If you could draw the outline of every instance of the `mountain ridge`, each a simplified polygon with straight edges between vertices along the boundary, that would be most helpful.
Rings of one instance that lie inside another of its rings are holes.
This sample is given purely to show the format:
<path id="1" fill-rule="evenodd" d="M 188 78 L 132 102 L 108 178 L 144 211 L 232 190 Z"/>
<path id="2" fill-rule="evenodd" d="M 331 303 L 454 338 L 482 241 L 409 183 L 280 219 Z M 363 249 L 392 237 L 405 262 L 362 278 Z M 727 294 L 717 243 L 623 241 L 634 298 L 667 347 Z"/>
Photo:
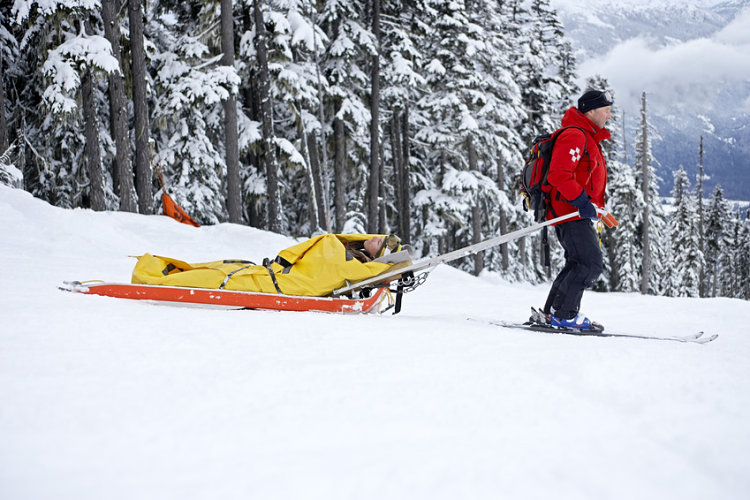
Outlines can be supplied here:
<path id="1" fill-rule="evenodd" d="M 695 185 L 698 168 L 700 136 L 704 138 L 705 195 L 710 195 L 716 184 L 721 184 L 727 197 L 742 200 L 750 200 L 750 150 L 745 143 L 750 123 L 750 70 L 732 68 L 731 51 L 736 48 L 741 55 L 747 42 L 736 35 L 737 30 L 726 30 L 730 25 L 740 23 L 750 14 L 750 0 L 674 2 L 670 1 L 637 2 L 624 5 L 620 2 L 572 2 L 558 0 L 553 3 L 575 50 L 582 80 L 600 70 L 614 90 L 616 102 L 629 119 L 626 123 L 628 144 L 633 144 L 639 120 L 630 117 L 640 117 L 640 93 L 646 91 L 648 101 L 648 117 L 660 137 L 653 140 L 653 153 L 659 163 L 657 170 L 662 179 L 661 191 L 665 196 L 672 190 L 672 172 L 683 165 Z M 728 77 L 722 78 L 721 71 L 728 71 Z M 724 55 L 716 48 L 728 51 Z"/>

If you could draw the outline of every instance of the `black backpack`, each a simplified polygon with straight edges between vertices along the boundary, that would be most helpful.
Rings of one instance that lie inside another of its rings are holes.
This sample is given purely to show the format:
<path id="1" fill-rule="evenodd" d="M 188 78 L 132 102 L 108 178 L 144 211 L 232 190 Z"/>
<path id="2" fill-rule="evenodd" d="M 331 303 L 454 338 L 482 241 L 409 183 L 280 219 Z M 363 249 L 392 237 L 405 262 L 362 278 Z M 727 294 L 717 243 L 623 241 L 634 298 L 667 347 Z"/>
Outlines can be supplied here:
<path id="1" fill-rule="evenodd" d="M 535 138 L 531 145 L 521 176 L 521 193 L 524 198 L 523 202 L 524 210 L 533 212 L 535 222 L 540 222 L 544 220 L 550 204 L 550 192 L 552 188 L 547 179 L 553 148 L 557 139 L 563 130 L 575 128 L 585 133 L 580 127 L 570 126 L 561 128 L 551 133 L 541 135 Z M 585 145 L 584 146 L 584 154 L 588 154 Z"/>

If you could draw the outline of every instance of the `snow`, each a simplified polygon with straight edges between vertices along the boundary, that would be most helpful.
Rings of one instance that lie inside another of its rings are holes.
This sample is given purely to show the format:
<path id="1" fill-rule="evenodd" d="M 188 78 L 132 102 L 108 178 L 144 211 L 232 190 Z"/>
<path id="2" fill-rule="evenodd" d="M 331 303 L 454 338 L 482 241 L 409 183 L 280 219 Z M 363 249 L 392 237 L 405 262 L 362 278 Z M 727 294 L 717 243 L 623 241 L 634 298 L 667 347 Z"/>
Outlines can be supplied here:
<path id="1" fill-rule="evenodd" d="M 558 336 L 501 329 L 465 318 L 524 320 L 529 306 L 543 303 L 546 287 L 504 283 L 491 276 L 476 278 L 444 265 L 433 271 L 425 284 L 407 296 L 400 315 L 339 315 L 188 308 L 65 293 L 55 287 L 65 279 L 95 279 L 128 282 L 134 261 L 130 256 L 150 252 L 196 261 L 272 257 L 294 239 L 230 223 L 193 229 L 162 216 L 56 209 L 22 191 L 0 186 L 0 364 L 0 481 L 4 499 L 210 499 L 385 498 L 740 499 L 750 490 L 750 380 L 748 376 L 750 303 L 731 299 L 681 299 L 586 292 L 583 309 L 612 329 L 671 335 L 703 329 L 721 334 L 714 342 L 704 345 L 625 339 Z"/>

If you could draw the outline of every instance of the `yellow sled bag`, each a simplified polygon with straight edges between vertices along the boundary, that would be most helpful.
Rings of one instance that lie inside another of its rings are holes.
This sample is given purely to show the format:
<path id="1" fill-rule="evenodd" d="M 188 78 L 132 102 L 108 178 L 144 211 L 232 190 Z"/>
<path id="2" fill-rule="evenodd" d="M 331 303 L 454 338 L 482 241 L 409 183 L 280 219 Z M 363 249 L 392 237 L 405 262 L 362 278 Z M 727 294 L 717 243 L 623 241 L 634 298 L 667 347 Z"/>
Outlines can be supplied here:
<path id="1" fill-rule="evenodd" d="M 248 291 L 306 296 L 325 296 L 340 287 L 376 276 L 389 270 L 395 265 L 401 267 L 412 263 L 408 258 L 395 264 L 385 256 L 378 261 L 362 262 L 353 256 L 349 248 L 374 236 L 383 236 L 391 251 L 398 252 L 401 248 L 396 238 L 384 235 L 346 234 L 325 234 L 307 240 L 281 251 L 273 261 L 260 265 L 244 260 L 229 259 L 203 263 L 189 263 L 171 258 L 146 254 L 139 258 L 132 275 L 132 283 Z M 381 248 L 382 255 L 386 248 Z"/>

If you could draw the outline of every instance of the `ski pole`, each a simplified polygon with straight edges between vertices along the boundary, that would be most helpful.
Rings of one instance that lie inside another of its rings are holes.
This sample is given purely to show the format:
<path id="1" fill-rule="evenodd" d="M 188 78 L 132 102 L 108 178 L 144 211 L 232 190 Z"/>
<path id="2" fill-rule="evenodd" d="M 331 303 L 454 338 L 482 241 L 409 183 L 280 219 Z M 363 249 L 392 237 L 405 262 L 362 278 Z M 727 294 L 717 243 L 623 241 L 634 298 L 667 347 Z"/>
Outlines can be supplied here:
<path id="1" fill-rule="evenodd" d="M 513 241 L 536 231 L 544 227 L 552 225 L 580 215 L 577 211 L 568 214 L 502 235 L 435 257 L 419 261 L 408 266 L 397 269 L 333 290 L 332 294 L 335 297 L 369 285 L 380 283 L 409 271 L 413 272 L 428 269 L 443 263 L 459 259 L 507 242 Z"/>

